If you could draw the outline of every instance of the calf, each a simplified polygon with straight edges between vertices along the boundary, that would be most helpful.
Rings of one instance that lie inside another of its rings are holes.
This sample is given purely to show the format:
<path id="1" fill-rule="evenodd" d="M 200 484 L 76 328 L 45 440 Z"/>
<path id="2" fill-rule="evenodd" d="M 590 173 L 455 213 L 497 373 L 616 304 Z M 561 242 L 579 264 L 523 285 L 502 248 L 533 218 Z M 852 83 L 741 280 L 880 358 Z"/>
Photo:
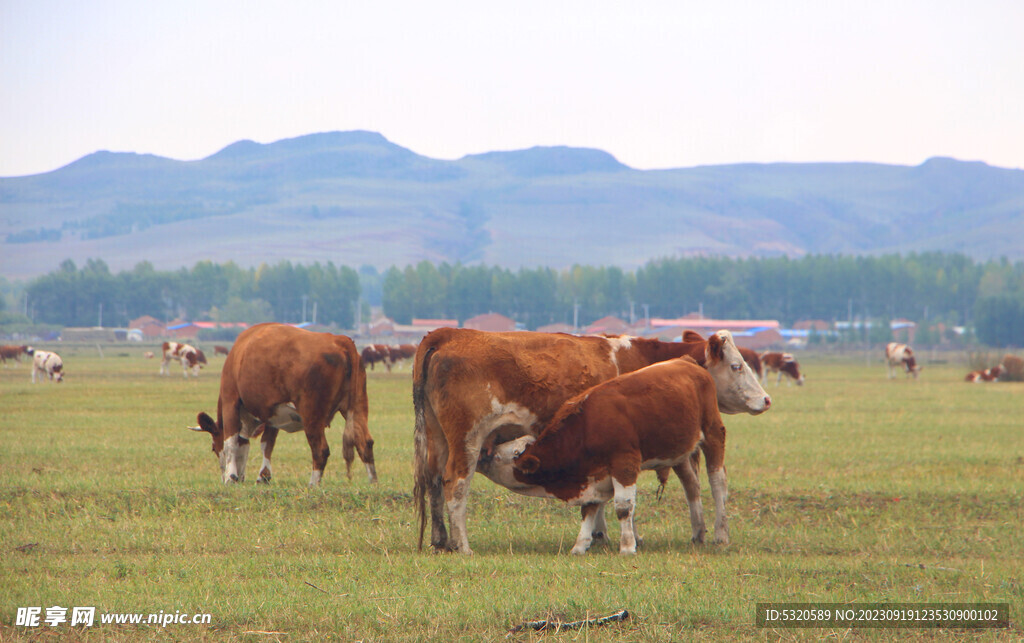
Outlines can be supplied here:
<path id="1" fill-rule="evenodd" d="M 201 366 L 208 363 L 203 351 L 188 344 L 173 342 L 164 342 L 162 346 L 162 358 L 160 374 L 169 374 L 169 364 L 172 359 L 179 360 L 183 369 L 183 375 L 187 380 L 190 370 L 197 379 Z"/>
<path id="2" fill-rule="evenodd" d="M 48 378 L 59 383 L 63 381 L 64 373 L 62 358 L 57 354 L 53 352 L 40 350 L 35 350 L 33 356 L 32 383 L 36 383 L 38 373 L 41 378 Z"/>
<path id="3" fill-rule="evenodd" d="M 572 554 L 585 554 L 592 541 L 595 523 L 607 500 L 613 500 L 621 527 L 620 554 L 635 554 L 637 540 L 634 525 L 637 478 L 642 470 L 673 466 L 686 491 L 694 542 L 704 542 L 705 528 L 696 468 L 698 447 L 704 453 L 708 478 L 715 504 L 715 542 L 729 542 L 726 512 L 727 482 L 724 464 L 725 430 L 716 396 L 716 387 L 712 375 L 688 356 L 658 363 L 604 382 L 566 401 L 538 437 L 526 435 L 498 446 L 492 460 L 479 466 L 484 474 L 522 495 L 556 498 L 581 507 L 582 523 Z"/>
<path id="4" fill-rule="evenodd" d="M 770 373 L 777 373 L 777 386 L 780 382 L 783 375 L 787 376 L 798 385 L 803 385 L 804 381 L 804 377 L 799 368 L 799 364 L 792 354 L 777 352 L 765 352 L 760 356 L 764 369 L 762 380 L 766 382 L 767 375 Z"/>
<path id="5" fill-rule="evenodd" d="M 0 360 L 6 367 L 6 362 L 10 359 L 20 363 L 21 355 L 27 355 L 31 356 L 33 354 L 33 350 L 31 347 L 23 345 L 0 345 Z"/>
<path id="6" fill-rule="evenodd" d="M 888 373 L 889 379 L 896 378 L 896 369 L 902 365 L 908 376 L 912 376 L 916 379 L 922 367 L 917 364 L 913 351 L 908 345 L 894 342 L 889 342 L 886 347 L 885 352 L 888 368 Z"/>

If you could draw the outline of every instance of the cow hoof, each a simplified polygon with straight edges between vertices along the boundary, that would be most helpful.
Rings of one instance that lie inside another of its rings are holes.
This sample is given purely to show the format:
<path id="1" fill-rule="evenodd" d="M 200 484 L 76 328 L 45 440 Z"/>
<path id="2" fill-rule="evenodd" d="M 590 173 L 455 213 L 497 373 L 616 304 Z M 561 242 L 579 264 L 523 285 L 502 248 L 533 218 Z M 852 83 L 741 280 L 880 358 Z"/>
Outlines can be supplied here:
<path id="1" fill-rule="evenodd" d="M 232 482 L 239 482 L 239 477 L 235 474 L 231 474 L 229 477 L 229 481 Z"/>
<path id="2" fill-rule="evenodd" d="M 607 539 L 606 538 L 606 536 L 604 532 L 597 531 L 599 532 L 594 532 L 592 533 L 592 537 L 593 541 L 598 541 Z"/>
<path id="3" fill-rule="evenodd" d="M 260 476 L 257 480 L 257 484 L 268 484 L 271 482 L 271 478 L 268 476 Z"/>
<path id="4" fill-rule="evenodd" d="M 570 554 L 575 555 L 585 555 L 587 552 L 587 548 L 578 547 L 574 547 L 570 552 Z"/>

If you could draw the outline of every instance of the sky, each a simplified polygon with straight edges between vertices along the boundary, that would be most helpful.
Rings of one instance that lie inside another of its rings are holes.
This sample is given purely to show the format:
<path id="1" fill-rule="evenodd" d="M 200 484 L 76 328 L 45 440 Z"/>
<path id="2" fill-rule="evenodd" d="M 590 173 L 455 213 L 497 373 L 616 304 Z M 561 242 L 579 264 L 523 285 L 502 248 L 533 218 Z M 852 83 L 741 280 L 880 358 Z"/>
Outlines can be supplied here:
<path id="1" fill-rule="evenodd" d="M 552 145 L 600 148 L 633 168 L 646 169 L 753 162 L 860 161 L 914 166 L 936 155 L 1000 166 L 1024 169 L 1024 3 L 1017 0 L 833 0 L 516 1 L 180 0 L 0 0 L 0 177 L 48 172 L 98 150 L 152 154 L 182 160 L 201 159 L 243 138 L 263 143 L 317 132 L 367 129 L 427 157 L 453 160 L 468 154 Z"/>

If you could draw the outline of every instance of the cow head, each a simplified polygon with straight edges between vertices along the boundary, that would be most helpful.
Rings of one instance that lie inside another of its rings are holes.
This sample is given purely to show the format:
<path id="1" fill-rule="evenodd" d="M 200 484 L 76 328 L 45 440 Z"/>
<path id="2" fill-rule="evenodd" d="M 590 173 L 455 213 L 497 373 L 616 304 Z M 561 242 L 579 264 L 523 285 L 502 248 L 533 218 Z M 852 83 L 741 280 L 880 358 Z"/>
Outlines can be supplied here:
<path id="1" fill-rule="evenodd" d="M 478 463 L 477 470 L 494 482 L 518 493 L 526 495 L 533 495 L 530 491 L 536 491 L 538 495 L 543 495 L 542 489 L 534 485 L 518 480 L 515 475 L 515 470 L 522 470 L 524 463 L 517 461 L 527 447 L 536 441 L 536 437 L 531 435 L 524 435 L 515 439 L 495 445 Z M 531 464 L 535 464 L 537 459 L 533 456 Z M 528 469 L 530 464 L 525 464 Z"/>
<path id="2" fill-rule="evenodd" d="M 58 383 L 62 382 L 64 377 L 64 373 L 62 364 L 57 364 L 53 366 L 52 376 L 51 374 L 52 379 Z"/>
<path id="3" fill-rule="evenodd" d="M 729 414 L 747 413 L 756 415 L 768 410 L 771 405 L 771 398 L 763 389 L 758 379 L 740 353 L 730 332 L 725 330 L 721 330 L 708 337 L 705 352 L 705 365 L 715 382 L 718 402 L 721 412 Z"/>
<path id="4" fill-rule="evenodd" d="M 918 365 L 915 358 L 908 349 L 907 353 L 904 358 L 903 361 L 906 372 L 910 374 L 916 379 L 922 369 L 922 366 Z"/>
<path id="5" fill-rule="evenodd" d="M 802 386 L 804 383 L 804 375 L 800 372 L 797 360 L 790 354 L 786 353 L 783 357 L 782 371 L 795 380 L 796 384 Z"/>
<path id="6" fill-rule="evenodd" d="M 197 348 L 196 351 L 196 364 L 208 364 L 207 358 L 202 350 Z"/>
<path id="7" fill-rule="evenodd" d="M 212 450 L 217 457 L 222 474 L 222 478 L 225 474 L 226 464 L 225 459 L 223 434 L 221 426 L 216 422 L 205 412 L 200 412 L 197 417 L 199 425 L 194 427 L 190 427 L 192 431 L 206 432 L 210 434 L 212 438 Z M 226 478 L 224 482 L 230 482 Z"/>

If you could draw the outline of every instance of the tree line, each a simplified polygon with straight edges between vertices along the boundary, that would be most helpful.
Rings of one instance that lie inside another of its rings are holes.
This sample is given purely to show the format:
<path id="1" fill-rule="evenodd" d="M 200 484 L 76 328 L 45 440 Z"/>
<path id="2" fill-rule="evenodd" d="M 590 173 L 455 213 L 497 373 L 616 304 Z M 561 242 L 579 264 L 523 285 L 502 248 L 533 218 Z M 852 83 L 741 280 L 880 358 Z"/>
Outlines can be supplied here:
<path id="1" fill-rule="evenodd" d="M 558 322 L 583 325 L 609 314 L 629 320 L 645 317 L 676 317 L 699 311 L 709 318 L 776 319 L 788 326 L 801 319 L 839 321 L 908 319 L 916 321 L 974 328 L 980 341 L 993 346 L 1024 345 L 1024 262 L 1011 263 L 1005 259 L 979 262 L 960 254 L 931 252 L 907 255 L 863 256 L 810 255 L 799 258 L 741 258 L 705 257 L 656 259 L 631 272 L 617 267 L 574 266 L 563 270 L 422 262 L 402 268 L 392 266 L 382 274 L 370 266 L 357 270 L 331 263 L 304 265 L 287 262 L 251 268 L 205 261 L 176 271 L 156 271 L 148 261 L 114 275 L 102 260 L 89 260 L 80 268 L 68 259 L 55 271 L 31 281 L 24 290 L 21 308 L 33 322 L 66 326 L 122 326 L 143 314 L 167 320 L 316 322 L 340 328 L 353 328 L 360 308 L 365 322 L 375 305 L 398 323 L 409 323 L 414 318 L 450 318 L 462 321 L 481 313 L 502 313 L 531 329 Z"/>

